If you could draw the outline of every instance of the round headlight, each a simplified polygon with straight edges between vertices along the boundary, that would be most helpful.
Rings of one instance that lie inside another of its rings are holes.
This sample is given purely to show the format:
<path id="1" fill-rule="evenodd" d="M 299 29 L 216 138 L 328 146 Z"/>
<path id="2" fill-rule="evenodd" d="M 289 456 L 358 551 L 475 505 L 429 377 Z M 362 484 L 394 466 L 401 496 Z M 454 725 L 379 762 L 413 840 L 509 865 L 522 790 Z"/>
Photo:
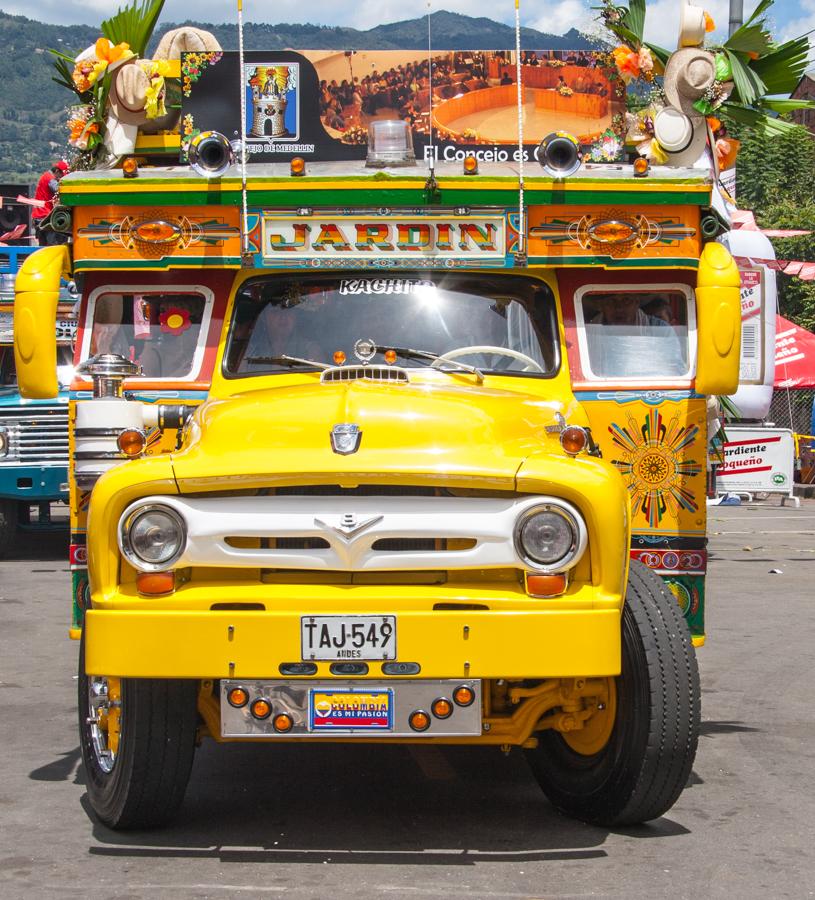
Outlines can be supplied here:
<path id="1" fill-rule="evenodd" d="M 8 436 L 7 432 L 5 428 L 0 428 L 0 458 L 6 455 L 8 451 Z"/>
<path id="2" fill-rule="evenodd" d="M 571 512 L 559 506 L 548 505 L 529 509 L 518 521 L 515 531 L 516 547 L 525 562 L 534 567 L 546 569 L 565 568 L 573 564 L 584 549 L 586 540 L 585 528 Z"/>
<path id="3" fill-rule="evenodd" d="M 157 505 L 149 505 L 135 509 L 123 519 L 121 530 L 121 549 L 126 558 L 137 568 L 143 570 L 161 570 L 170 567 L 183 553 L 186 543 L 186 529 L 184 521 L 178 513 L 170 507 Z"/>

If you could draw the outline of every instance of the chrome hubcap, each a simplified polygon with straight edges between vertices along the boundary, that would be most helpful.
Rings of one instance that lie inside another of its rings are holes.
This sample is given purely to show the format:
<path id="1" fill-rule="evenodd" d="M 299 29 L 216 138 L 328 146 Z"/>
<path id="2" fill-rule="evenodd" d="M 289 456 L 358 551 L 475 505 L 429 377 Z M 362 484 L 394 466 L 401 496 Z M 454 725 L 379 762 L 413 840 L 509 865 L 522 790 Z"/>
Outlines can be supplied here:
<path id="1" fill-rule="evenodd" d="M 98 764 L 104 773 L 110 773 L 114 766 L 118 747 L 118 721 L 121 702 L 112 690 L 109 681 L 105 676 L 88 676 L 88 704 L 89 714 L 86 722 L 90 729 L 92 747 Z"/>

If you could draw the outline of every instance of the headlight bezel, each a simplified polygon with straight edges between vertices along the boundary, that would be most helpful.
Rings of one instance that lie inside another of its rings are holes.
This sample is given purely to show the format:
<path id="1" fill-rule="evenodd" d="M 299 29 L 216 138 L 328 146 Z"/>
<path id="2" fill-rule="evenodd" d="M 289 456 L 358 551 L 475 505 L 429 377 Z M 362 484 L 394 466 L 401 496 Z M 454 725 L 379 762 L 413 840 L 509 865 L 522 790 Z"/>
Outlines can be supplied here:
<path id="1" fill-rule="evenodd" d="M 188 539 L 188 529 L 186 521 L 179 511 L 168 504 L 152 502 L 132 505 L 125 510 L 120 519 L 117 531 L 118 545 L 122 555 L 132 567 L 141 572 L 162 572 L 170 570 L 181 558 L 186 550 Z M 180 532 L 179 546 L 176 552 L 166 559 L 158 563 L 152 563 L 144 559 L 134 550 L 129 535 L 140 516 L 152 512 L 160 512 L 169 516 L 179 528 Z"/>
<path id="2" fill-rule="evenodd" d="M 588 541 L 588 533 L 584 518 L 575 507 L 564 501 L 549 499 L 525 510 L 520 514 L 514 526 L 513 539 L 516 552 L 525 565 L 532 571 L 547 574 L 564 572 L 574 567 L 584 554 Z M 559 559 L 549 563 L 543 563 L 529 553 L 522 540 L 523 529 L 530 519 L 543 513 L 555 513 L 568 524 L 572 532 L 572 541 L 568 551 Z"/>

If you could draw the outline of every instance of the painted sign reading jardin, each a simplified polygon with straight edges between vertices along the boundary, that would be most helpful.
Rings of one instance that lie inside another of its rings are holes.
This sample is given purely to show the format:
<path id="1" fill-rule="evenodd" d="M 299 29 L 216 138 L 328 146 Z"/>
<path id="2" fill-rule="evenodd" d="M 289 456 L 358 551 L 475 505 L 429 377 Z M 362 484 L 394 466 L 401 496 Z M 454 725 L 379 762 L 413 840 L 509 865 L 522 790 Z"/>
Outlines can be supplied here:
<path id="1" fill-rule="evenodd" d="M 368 125 L 373 119 L 400 119 L 410 126 L 416 157 L 453 161 L 464 157 L 464 149 L 484 162 L 517 161 L 521 153 L 530 162 L 541 139 L 552 131 L 566 129 L 579 139 L 585 158 L 598 162 L 621 159 L 624 127 L 624 84 L 609 54 L 596 51 L 522 51 L 520 68 L 524 100 L 524 147 L 518 149 L 517 68 L 514 51 L 435 51 L 428 57 L 427 51 L 322 51 L 247 52 L 242 70 L 236 53 L 200 53 L 183 55 L 182 143 L 204 130 L 217 130 L 232 140 L 241 134 L 241 108 L 235 99 L 244 94 L 246 148 L 250 161 L 285 161 L 296 155 L 312 161 L 365 159 Z"/>
<path id="2" fill-rule="evenodd" d="M 421 268 L 441 265 L 446 267 L 505 266 L 507 259 L 507 227 L 505 214 L 454 216 L 428 216 L 409 213 L 401 216 L 328 215 L 324 214 L 296 217 L 264 214 L 260 216 L 260 240 L 262 251 L 256 255 L 258 265 L 266 267 L 362 267 L 383 268 L 400 267 Z M 257 225 L 250 236 L 257 238 Z"/>

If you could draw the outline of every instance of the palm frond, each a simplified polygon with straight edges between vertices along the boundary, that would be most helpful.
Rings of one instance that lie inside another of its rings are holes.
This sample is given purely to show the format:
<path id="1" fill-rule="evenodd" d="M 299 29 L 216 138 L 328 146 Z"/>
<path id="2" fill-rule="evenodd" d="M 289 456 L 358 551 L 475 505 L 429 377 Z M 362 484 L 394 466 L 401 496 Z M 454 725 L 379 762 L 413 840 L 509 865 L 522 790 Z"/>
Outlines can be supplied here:
<path id="1" fill-rule="evenodd" d="M 126 42 L 137 56 L 143 56 L 163 8 L 164 0 L 136 0 L 128 7 L 120 8 L 116 14 L 102 23 L 101 28 L 102 34 L 115 45 L 122 42 Z"/>
<path id="2" fill-rule="evenodd" d="M 767 88 L 760 76 L 746 64 L 738 54 L 728 48 L 724 48 L 725 53 L 730 61 L 735 89 L 740 102 L 747 105 L 754 103 L 757 99 L 767 93 Z"/>
<path id="3" fill-rule="evenodd" d="M 781 114 L 800 109 L 815 108 L 815 101 L 809 100 L 785 99 L 779 99 L 765 98 L 757 102 L 758 108 L 765 108 L 777 113 Z"/>
<path id="4" fill-rule="evenodd" d="M 810 64 L 809 32 L 777 47 L 774 51 L 751 63 L 750 68 L 761 78 L 770 94 L 792 93 Z"/>
<path id="5" fill-rule="evenodd" d="M 629 4 L 628 9 L 623 16 L 623 23 L 627 29 L 637 37 L 637 46 L 642 42 L 645 21 L 646 9 L 646 5 L 645 0 L 629 0 Z"/>
<path id="6" fill-rule="evenodd" d="M 771 36 L 761 25 L 741 26 L 725 43 L 724 47 L 731 50 L 747 53 L 763 54 L 770 50 L 772 46 Z"/>
<path id="7" fill-rule="evenodd" d="M 749 27 L 755 22 L 774 4 L 774 0 L 761 0 L 745 23 L 741 28 Z M 734 34 L 738 34 L 737 30 Z"/>
<path id="8" fill-rule="evenodd" d="M 769 115 L 756 109 L 732 101 L 728 101 L 721 105 L 721 111 L 734 121 L 752 128 L 758 133 L 768 137 L 773 137 L 783 135 L 798 127 L 795 123 Z"/>
<path id="9" fill-rule="evenodd" d="M 667 63 L 672 51 L 666 49 L 647 41 L 642 43 L 650 50 L 652 54 L 662 64 L 663 70 Z"/>

